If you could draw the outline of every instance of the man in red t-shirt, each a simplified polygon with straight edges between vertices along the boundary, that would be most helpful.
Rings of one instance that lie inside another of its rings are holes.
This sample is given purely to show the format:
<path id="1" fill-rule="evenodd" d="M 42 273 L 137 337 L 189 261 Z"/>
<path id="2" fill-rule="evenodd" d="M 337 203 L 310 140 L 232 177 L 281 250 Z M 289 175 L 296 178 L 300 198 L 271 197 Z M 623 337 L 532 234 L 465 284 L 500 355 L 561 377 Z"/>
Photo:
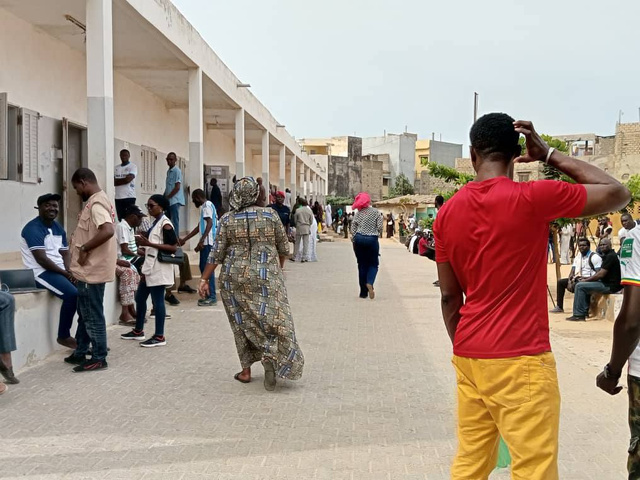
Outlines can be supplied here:
<path id="1" fill-rule="evenodd" d="M 600 169 L 548 147 L 536 132 L 530 122 L 514 120 L 506 114 L 492 113 L 479 118 L 470 130 L 471 158 L 477 177 L 458 192 L 439 210 L 434 228 L 443 317 L 454 349 L 453 363 L 457 374 L 459 448 L 452 467 L 452 480 L 486 480 L 496 464 L 499 436 L 504 438 L 513 458 L 512 478 L 532 480 L 558 480 L 557 464 L 560 399 L 555 362 L 550 346 L 546 294 L 546 249 L 549 222 L 560 217 L 590 216 L 623 208 L 631 200 L 628 190 Z M 577 184 L 548 180 L 519 183 L 511 181 L 514 161 L 529 163 L 540 159 L 576 180 Z M 521 133 L 525 136 L 527 151 L 523 157 L 518 141 Z"/>

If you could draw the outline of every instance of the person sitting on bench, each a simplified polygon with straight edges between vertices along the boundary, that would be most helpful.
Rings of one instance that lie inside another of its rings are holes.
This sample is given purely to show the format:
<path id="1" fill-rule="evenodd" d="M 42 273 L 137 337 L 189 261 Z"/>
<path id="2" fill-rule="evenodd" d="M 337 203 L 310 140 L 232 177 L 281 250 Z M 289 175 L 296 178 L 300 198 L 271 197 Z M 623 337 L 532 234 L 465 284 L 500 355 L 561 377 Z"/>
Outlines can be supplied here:
<path id="1" fill-rule="evenodd" d="M 0 374 L 5 378 L 5 383 L 0 383 L 0 394 L 5 393 L 7 389 L 5 384 L 18 384 L 19 380 L 14 376 L 12 365 L 11 352 L 16 350 L 16 342 L 14 326 L 15 304 L 14 297 L 10 294 L 0 290 Z"/>
<path id="2" fill-rule="evenodd" d="M 47 289 L 62 300 L 57 339 L 59 344 L 72 349 L 76 349 L 76 341 L 71 335 L 71 329 L 77 306 L 77 289 L 75 285 L 75 280 L 69 269 L 71 259 L 65 231 L 61 225 L 55 220 L 59 212 L 60 195 L 50 193 L 40 196 L 37 201 L 38 216 L 26 224 L 21 233 L 21 249 L 22 259 L 25 267 L 33 270 L 36 284 L 41 288 Z"/>

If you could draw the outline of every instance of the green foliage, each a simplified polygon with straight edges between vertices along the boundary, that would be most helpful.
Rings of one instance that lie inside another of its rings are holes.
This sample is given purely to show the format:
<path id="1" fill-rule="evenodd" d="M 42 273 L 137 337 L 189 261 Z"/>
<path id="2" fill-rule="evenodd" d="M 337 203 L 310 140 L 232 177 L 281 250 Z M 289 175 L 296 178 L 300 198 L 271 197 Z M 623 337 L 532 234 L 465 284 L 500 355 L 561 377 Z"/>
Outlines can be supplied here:
<path id="1" fill-rule="evenodd" d="M 427 156 L 420 156 L 420 162 L 422 167 L 428 166 L 429 162 L 429 157 Z"/>
<path id="2" fill-rule="evenodd" d="M 634 210 L 637 203 L 640 202 L 640 174 L 636 174 L 631 176 L 625 185 L 631 193 L 631 200 L 629 204 L 625 210 L 631 212 Z"/>
<path id="3" fill-rule="evenodd" d="M 439 178 L 447 182 L 458 186 L 462 186 L 474 179 L 473 175 L 460 172 L 453 168 L 433 162 L 428 162 L 428 168 L 429 174 L 434 177 Z"/>
<path id="4" fill-rule="evenodd" d="M 331 196 L 327 196 L 326 199 L 326 203 L 331 205 L 334 206 L 341 206 L 352 205 L 354 201 L 354 198 L 350 197 Z"/>
<path id="5" fill-rule="evenodd" d="M 407 177 L 403 174 L 399 174 L 396 178 L 393 186 L 389 192 L 392 197 L 395 197 L 414 194 L 414 187 L 409 181 Z"/>
<path id="6" fill-rule="evenodd" d="M 434 219 L 432 218 L 426 218 L 422 219 L 418 219 L 418 225 L 423 231 L 426 229 L 432 230 L 433 228 Z"/>

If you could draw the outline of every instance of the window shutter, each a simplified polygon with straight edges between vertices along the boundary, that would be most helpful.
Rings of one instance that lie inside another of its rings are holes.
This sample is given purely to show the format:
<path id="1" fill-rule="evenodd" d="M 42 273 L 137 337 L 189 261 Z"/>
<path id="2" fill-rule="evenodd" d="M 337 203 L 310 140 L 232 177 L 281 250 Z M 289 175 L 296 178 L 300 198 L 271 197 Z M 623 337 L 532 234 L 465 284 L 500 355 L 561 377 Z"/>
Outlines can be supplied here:
<path id="1" fill-rule="evenodd" d="M 8 97 L 7 93 L 0 93 L 0 179 L 8 179 Z"/>
<path id="2" fill-rule="evenodd" d="M 142 146 L 141 156 L 142 154 L 142 173 L 141 177 L 142 181 L 142 189 L 144 193 L 155 193 L 156 187 L 155 179 L 156 177 L 156 150 L 149 147 Z"/>
<path id="3" fill-rule="evenodd" d="M 20 112 L 22 128 L 22 181 L 28 183 L 38 183 L 39 176 L 38 159 L 38 121 L 39 115 L 37 112 L 22 108 Z"/>

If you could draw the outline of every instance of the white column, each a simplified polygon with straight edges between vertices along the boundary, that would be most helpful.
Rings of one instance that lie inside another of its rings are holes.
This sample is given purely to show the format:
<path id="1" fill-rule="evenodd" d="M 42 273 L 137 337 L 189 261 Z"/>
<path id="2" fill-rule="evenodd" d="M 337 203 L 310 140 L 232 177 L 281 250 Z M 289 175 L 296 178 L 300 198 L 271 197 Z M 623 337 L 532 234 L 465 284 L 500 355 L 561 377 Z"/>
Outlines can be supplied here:
<path id="1" fill-rule="evenodd" d="M 189 69 L 189 154 L 188 173 L 183 172 L 183 174 L 188 180 L 188 190 L 191 194 L 194 190 L 203 188 L 204 155 L 203 100 L 203 84 L 201 67 Z M 187 200 L 187 224 L 190 231 L 198 225 L 198 211 L 188 197 Z"/>
<path id="2" fill-rule="evenodd" d="M 310 182 L 310 169 L 309 167 L 305 165 L 304 168 L 304 194 L 306 198 L 310 200 L 311 189 Z"/>
<path id="3" fill-rule="evenodd" d="M 263 184 L 265 187 L 268 193 L 270 188 L 269 169 L 270 165 L 269 158 L 269 131 L 264 131 L 262 135 L 262 172 Z"/>
<path id="4" fill-rule="evenodd" d="M 285 187 L 286 177 L 286 149 L 284 145 L 281 145 L 279 153 L 279 179 L 278 190 L 284 191 Z"/>
<path id="5" fill-rule="evenodd" d="M 297 158 L 294 154 L 291 158 L 290 184 L 291 195 L 292 201 L 292 208 L 297 196 L 297 190 L 298 192 L 297 185 Z"/>
<path id="6" fill-rule="evenodd" d="M 299 191 L 298 196 L 304 198 L 305 196 L 306 191 L 305 186 L 305 170 L 306 168 L 303 162 L 301 165 L 299 175 Z"/>
<path id="7" fill-rule="evenodd" d="M 95 173 L 101 188 L 113 199 L 115 194 L 114 179 L 115 154 L 114 149 L 113 67 L 112 0 L 86 0 L 86 58 L 87 80 L 87 108 L 88 130 L 87 149 L 88 167 Z"/>
<path id="8" fill-rule="evenodd" d="M 236 165 L 236 178 L 239 179 L 245 176 L 245 113 L 243 108 L 241 108 L 236 111 L 235 126 L 235 143 Z"/>

